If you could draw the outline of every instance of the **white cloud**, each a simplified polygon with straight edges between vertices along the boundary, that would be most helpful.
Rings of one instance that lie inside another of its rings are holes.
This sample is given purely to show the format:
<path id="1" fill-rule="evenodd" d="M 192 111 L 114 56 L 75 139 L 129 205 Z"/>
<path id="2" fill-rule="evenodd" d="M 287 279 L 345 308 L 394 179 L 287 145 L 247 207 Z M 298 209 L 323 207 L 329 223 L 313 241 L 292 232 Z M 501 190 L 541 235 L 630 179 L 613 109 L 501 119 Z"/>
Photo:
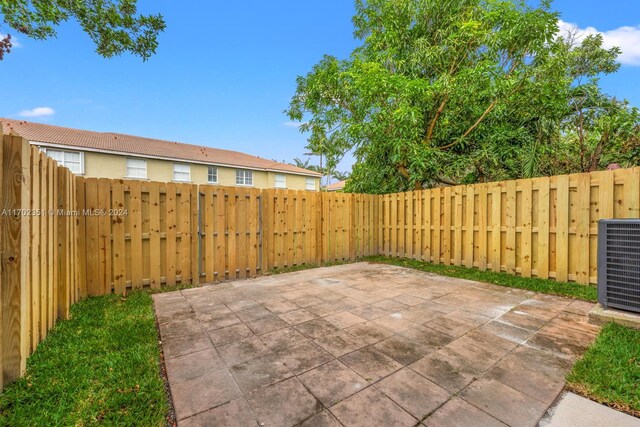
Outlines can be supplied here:
<path id="1" fill-rule="evenodd" d="M 16 114 L 21 117 L 34 118 L 39 117 L 50 116 L 55 114 L 55 110 L 50 107 L 37 107 L 30 110 L 24 110 Z"/>
<path id="2" fill-rule="evenodd" d="M 303 125 L 307 123 L 305 122 L 300 123 L 298 122 L 286 122 L 282 125 L 289 127 L 294 127 L 298 128 Z"/>
<path id="3" fill-rule="evenodd" d="M 575 33 L 578 40 L 593 34 L 601 34 L 603 38 L 603 46 L 606 48 L 619 47 L 622 52 L 618 59 L 622 64 L 640 66 L 640 26 L 623 26 L 612 30 L 604 31 L 600 31 L 593 27 L 580 28 L 577 24 L 567 22 L 559 20 L 558 24 L 562 35 L 569 33 Z"/>

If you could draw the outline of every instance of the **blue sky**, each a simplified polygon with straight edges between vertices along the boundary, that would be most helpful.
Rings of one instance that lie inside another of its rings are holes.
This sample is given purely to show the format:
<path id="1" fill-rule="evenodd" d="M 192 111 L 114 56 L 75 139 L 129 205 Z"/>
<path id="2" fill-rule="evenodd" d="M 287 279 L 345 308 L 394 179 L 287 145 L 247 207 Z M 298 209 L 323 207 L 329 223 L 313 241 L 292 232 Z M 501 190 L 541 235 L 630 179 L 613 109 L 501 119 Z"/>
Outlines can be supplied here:
<path id="1" fill-rule="evenodd" d="M 286 0 L 231 2 L 207 2 L 187 3 L 167 0 L 139 0 L 141 11 L 160 12 L 166 17 L 167 29 L 161 36 L 157 55 L 146 62 L 130 55 L 106 60 L 95 54 L 93 44 L 74 22 L 69 22 L 60 27 L 58 38 L 42 42 L 19 37 L 19 45 L 0 64 L 1 96 L 0 117 L 20 118 L 64 126 L 101 131 L 111 131 L 237 150 L 272 159 L 289 161 L 304 154 L 305 139 L 283 114 L 294 91 L 296 76 L 306 73 L 326 53 L 345 58 L 356 45 L 352 32 L 353 3 L 349 0 L 300 1 Z M 601 31 L 609 43 L 623 44 L 624 64 L 618 74 L 603 79 L 602 84 L 606 92 L 640 105 L 640 3 L 636 0 L 556 0 L 553 7 L 561 12 L 563 21 L 590 32 Z"/>

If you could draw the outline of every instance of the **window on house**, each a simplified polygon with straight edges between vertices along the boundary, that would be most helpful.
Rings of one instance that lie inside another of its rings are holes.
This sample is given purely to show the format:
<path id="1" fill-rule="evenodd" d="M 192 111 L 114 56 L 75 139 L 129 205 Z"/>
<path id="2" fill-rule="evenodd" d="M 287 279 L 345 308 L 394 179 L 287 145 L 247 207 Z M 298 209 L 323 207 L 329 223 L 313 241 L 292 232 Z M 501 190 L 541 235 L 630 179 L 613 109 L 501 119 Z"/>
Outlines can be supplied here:
<path id="1" fill-rule="evenodd" d="M 186 164 L 181 164 L 178 163 L 174 164 L 174 173 L 173 180 L 176 181 L 184 182 L 188 182 L 191 180 L 190 175 L 190 165 Z"/>
<path id="2" fill-rule="evenodd" d="M 275 188 L 286 188 L 286 179 L 285 175 L 281 174 L 276 174 L 275 177 Z"/>
<path id="3" fill-rule="evenodd" d="M 128 158 L 126 165 L 126 177 L 130 178 L 147 179 L 147 164 L 146 160 L 142 159 L 136 159 Z"/>
<path id="4" fill-rule="evenodd" d="M 209 166 L 208 169 L 208 183 L 218 183 L 218 172 L 217 167 L 213 166 Z"/>
<path id="5" fill-rule="evenodd" d="M 306 178 L 306 190 L 316 190 L 315 178 Z"/>
<path id="6" fill-rule="evenodd" d="M 59 150 L 47 148 L 45 152 L 48 156 L 54 159 L 59 164 L 67 168 L 72 172 L 78 174 L 84 174 L 84 158 L 82 152 L 70 151 Z"/>
<path id="7" fill-rule="evenodd" d="M 252 171 L 248 170 L 236 170 L 236 185 L 251 186 L 253 185 L 253 180 Z"/>

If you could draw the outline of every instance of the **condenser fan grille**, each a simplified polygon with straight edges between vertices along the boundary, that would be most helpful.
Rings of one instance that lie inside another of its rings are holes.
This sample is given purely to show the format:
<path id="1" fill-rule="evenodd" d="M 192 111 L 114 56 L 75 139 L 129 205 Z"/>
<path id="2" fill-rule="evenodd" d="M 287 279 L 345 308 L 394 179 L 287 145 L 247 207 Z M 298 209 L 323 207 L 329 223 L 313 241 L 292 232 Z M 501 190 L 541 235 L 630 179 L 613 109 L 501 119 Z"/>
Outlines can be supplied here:
<path id="1" fill-rule="evenodd" d="M 599 226 L 598 289 L 600 303 L 607 307 L 622 309 L 640 313 L 640 220 L 601 220 Z"/>

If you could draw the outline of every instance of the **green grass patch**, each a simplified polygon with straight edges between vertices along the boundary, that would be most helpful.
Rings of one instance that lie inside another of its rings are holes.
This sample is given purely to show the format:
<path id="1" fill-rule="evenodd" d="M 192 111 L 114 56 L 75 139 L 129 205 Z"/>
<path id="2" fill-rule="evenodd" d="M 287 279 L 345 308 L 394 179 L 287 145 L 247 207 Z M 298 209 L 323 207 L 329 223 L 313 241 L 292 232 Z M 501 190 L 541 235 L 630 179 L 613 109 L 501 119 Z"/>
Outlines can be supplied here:
<path id="1" fill-rule="evenodd" d="M 399 258 L 392 258 L 381 256 L 364 257 L 364 261 L 402 266 L 446 276 L 478 281 L 508 287 L 529 290 L 537 292 L 585 300 L 593 302 L 597 302 L 597 287 L 590 285 L 585 285 L 535 278 L 526 278 L 512 275 L 457 266 L 448 266 L 409 259 Z"/>
<path id="2" fill-rule="evenodd" d="M 28 360 L 26 376 L 8 386 L 0 398 L 0 425 L 12 426 L 27 425 L 34 426 L 73 425 L 80 426 L 93 424 L 162 426 L 166 424 L 169 405 L 160 372 L 160 356 L 152 300 L 146 292 L 133 292 L 125 298 L 114 295 L 89 298 L 71 306 L 71 319 L 59 322 Z"/>
<path id="3" fill-rule="evenodd" d="M 596 401 L 640 417 L 640 331 L 613 323 L 609 323 L 603 327 L 594 344 L 587 350 L 582 359 L 577 361 L 567 379 L 569 388 L 579 394 Z"/>

